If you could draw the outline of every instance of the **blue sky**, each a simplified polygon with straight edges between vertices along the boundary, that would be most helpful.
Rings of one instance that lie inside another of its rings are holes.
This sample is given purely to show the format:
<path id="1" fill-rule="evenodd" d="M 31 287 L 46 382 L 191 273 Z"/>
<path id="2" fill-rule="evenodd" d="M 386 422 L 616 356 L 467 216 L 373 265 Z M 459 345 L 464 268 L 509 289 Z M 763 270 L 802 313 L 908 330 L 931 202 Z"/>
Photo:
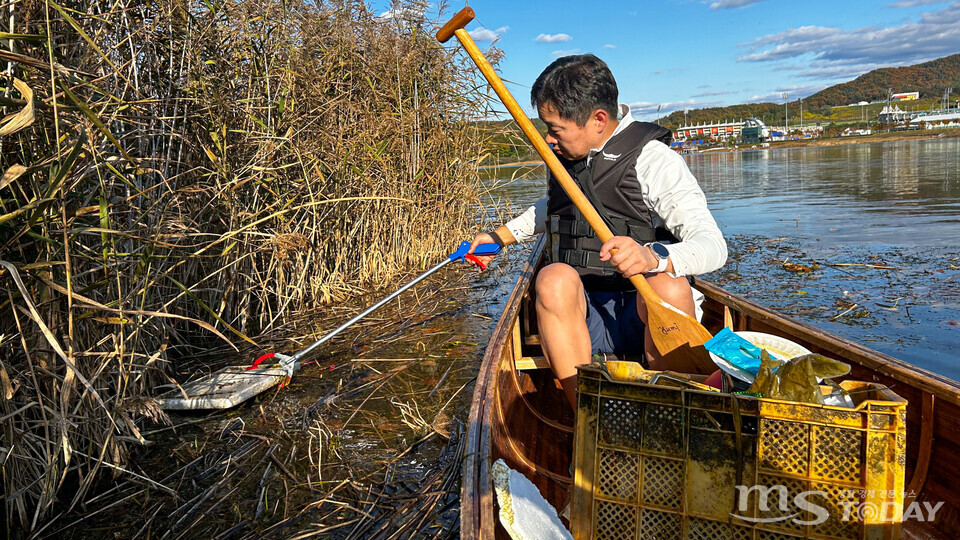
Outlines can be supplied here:
<path id="1" fill-rule="evenodd" d="M 474 0 L 469 3 L 476 13 L 476 20 L 466 27 L 483 50 L 494 44 L 505 54 L 497 69 L 518 101 L 530 112 L 528 90 L 540 71 L 559 55 L 591 52 L 607 62 L 618 81 L 621 102 L 629 104 L 637 118 L 654 119 L 661 104 L 661 115 L 677 110 L 763 101 L 783 102 L 780 93 L 788 91 L 791 102 L 837 83 L 847 81 L 875 68 L 909 65 L 960 52 L 960 1 L 908 0 L 867 1 L 863 0 L 670 0 L 640 1 L 594 0 L 537 2 L 529 1 Z M 466 4 L 449 3 L 444 21 Z M 431 3 L 429 11 L 435 13 L 437 4 Z"/>

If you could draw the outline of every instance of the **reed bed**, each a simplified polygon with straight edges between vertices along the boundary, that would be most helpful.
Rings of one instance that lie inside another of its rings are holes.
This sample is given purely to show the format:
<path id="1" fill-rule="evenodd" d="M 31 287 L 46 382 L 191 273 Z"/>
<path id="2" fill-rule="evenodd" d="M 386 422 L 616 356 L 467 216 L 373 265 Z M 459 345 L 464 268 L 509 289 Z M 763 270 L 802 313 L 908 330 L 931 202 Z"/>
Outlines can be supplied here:
<path id="1" fill-rule="evenodd" d="M 140 536 L 167 538 L 453 538 L 459 535 L 459 475 L 464 443 L 465 419 L 479 350 L 477 344 L 463 342 L 475 304 L 462 303 L 463 284 L 475 281 L 472 273 L 461 272 L 431 281 L 420 300 L 379 320 L 366 320 L 336 339 L 336 349 L 318 358 L 324 369 L 304 369 L 287 389 L 267 393 L 249 406 L 203 418 L 185 415 L 173 416 L 174 425 L 145 430 L 144 436 L 159 442 L 139 455 L 135 464 L 151 471 L 152 480 L 127 476 L 111 482 L 111 487 L 85 501 L 82 510 L 55 513 L 33 533 L 37 539 L 90 538 Z M 352 311 L 325 323 L 336 325 Z M 360 357 L 351 343 L 363 343 Z M 437 322 L 454 320 L 449 330 Z"/>
<path id="2" fill-rule="evenodd" d="M 17 0 L 0 3 L 0 65 L 5 92 L 0 98 L 0 276 L 4 288 L 0 313 L 0 454 L 6 535 L 37 530 L 54 509 L 65 513 L 94 498 L 101 479 L 115 477 L 159 490 L 158 485 L 129 466 L 130 450 L 145 443 L 143 419 L 165 420 L 150 397 L 176 366 L 220 344 L 252 344 L 302 311 L 333 302 L 368 286 L 387 286 L 403 272 L 435 262 L 472 228 L 478 188 L 476 167 L 490 134 L 479 133 L 470 121 L 487 115 L 481 83 L 461 59 L 435 43 L 423 2 L 397 2 L 389 16 L 380 16 L 358 1 L 307 2 L 272 0 L 53 1 Z"/>

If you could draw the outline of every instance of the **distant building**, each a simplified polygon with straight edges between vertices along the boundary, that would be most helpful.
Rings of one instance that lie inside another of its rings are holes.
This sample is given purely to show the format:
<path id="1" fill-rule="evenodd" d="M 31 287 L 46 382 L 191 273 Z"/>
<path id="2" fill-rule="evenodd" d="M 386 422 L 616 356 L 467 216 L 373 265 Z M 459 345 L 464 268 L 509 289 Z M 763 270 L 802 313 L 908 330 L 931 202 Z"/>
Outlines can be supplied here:
<path id="1" fill-rule="evenodd" d="M 907 92 L 903 93 L 898 93 L 891 96 L 892 101 L 899 101 L 918 100 L 920 96 L 919 92 Z"/>
<path id="2" fill-rule="evenodd" d="M 914 122 L 927 129 L 939 129 L 956 127 L 960 127 L 960 113 L 950 113 L 944 114 L 929 115 L 916 118 Z"/>
<path id="3" fill-rule="evenodd" d="M 902 110 L 894 104 L 893 106 L 885 106 L 878 115 L 878 121 L 881 123 L 899 123 L 907 121 L 910 117 L 909 113 Z"/>
<path id="4" fill-rule="evenodd" d="M 760 120 L 751 116 L 745 120 L 742 128 L 741 129 L 741 140 L 745 143 L 761 143 L 766 141 L 770 136 L 770 132 L 766 125 Z"/>
<path id="5" fill-rule="evenodd" d="M 710 138 L 722 140 L 726 140 L 732 137 L 740 138 L 740 137 L 746 121 L 739 121 L 683 126 L 677 129 L 674 135 L 674 140 L 680 141 L 684 141 L 692 139 L 699 139 Z"/>

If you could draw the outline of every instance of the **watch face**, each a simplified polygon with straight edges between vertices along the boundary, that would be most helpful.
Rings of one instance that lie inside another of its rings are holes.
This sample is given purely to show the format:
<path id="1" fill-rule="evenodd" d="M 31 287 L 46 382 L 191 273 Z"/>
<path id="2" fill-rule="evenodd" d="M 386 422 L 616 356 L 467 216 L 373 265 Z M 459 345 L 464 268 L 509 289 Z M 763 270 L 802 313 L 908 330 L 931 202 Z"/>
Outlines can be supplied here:
<path id="1" fill-rule="evenodd" d="M 664 259 L 669 258 L 669 252 L 665 246 L 659 243 L 652 243 L 650 246 L 653 251 L 659 258 Z"/>

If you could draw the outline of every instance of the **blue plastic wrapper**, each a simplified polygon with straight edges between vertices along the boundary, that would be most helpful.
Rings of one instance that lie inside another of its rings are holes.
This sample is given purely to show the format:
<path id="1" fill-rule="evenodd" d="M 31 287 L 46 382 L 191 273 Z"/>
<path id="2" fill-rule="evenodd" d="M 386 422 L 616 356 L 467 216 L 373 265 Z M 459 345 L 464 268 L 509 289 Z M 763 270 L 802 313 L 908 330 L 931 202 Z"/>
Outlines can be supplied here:
<path id="1" fill-rule="evenodd" d="M 707 350 L 737 367 L 754 375 L 757 374 L 760 366 L 762 349 L 739 336 L 727 328 L 724 328 L 703 345 Z M 773 361 L 782 362 L 771 354 Z"/>

